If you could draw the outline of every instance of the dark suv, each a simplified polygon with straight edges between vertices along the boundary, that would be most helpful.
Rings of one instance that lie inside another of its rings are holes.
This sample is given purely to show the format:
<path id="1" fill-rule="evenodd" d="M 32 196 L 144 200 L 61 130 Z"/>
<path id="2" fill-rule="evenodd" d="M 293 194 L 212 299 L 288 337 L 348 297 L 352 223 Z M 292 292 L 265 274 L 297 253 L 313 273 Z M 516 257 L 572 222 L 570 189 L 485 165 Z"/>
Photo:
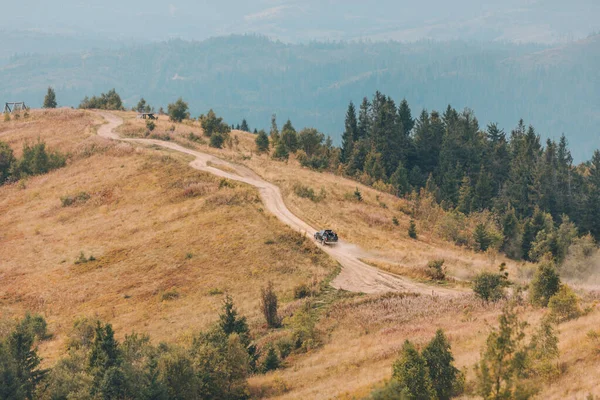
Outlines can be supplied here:
<path id="1" fill-rule="evenodd" d="M 322 231 L 317 231 L 314 235 L 315 240 L 316 240 L 322 243 L 320 244 L 330 244 L 335 243 L 338 241 L 338 237 L 336 233 L 334 231 L 330 230 L 320 230 Z"/>

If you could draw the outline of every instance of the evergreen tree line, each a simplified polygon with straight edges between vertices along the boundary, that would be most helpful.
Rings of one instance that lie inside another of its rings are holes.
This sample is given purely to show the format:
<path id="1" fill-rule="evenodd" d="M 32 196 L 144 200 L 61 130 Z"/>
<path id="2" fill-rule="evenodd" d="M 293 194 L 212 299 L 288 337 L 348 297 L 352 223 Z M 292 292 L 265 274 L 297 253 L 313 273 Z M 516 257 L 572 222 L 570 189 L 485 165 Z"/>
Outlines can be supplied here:
<path id="1" fill-rule="evenodd" d="M 76 321 L 68 337 L 65 356 L 50 369 L 40 368 L 41 360 L 37 352 L 38 343 L 48 338 L 45 319 L 38 315 L 34 316 L 28 315 L 4 337 L 0 337 L 0 398 L 17 400 L 26 399 L 133 399 L 147 400 L 176 399 L 247 399 L 250 395 L 246 378 L 251 374 L 265 372 L 279 367 L 279 357 L 271 345 L 262 354 L 253 342 L 245 317 L 239 315 L 231 299 L 227 296 L 217 323 L 209 329 L 196 335 L 190 345 L 184 346 L 162 343 L 153 346 L 148 336 L 136 334 L 126 335 L 123 341 L 118 341 L 111 325 L 83 318 Z M 264 304 L 271 314 L 276 313 L 276 300 L 273 308 L 272 285 L 262 291 L 269 300 Z"/>
<path id="2" fill-rule="evenodd" d="M 596 151 L 591 161 L 575 166 L 564 134 L 558 142 L 548 139 L 544 147 L 533 126 L 527 127 L 523 121 L 508 135 L 494 123 L 482 130 L 471 109 L 459 112 L 450 106 L 443 113 L 423 111 L 414 119 L 406 99 L 397 106 L 393 99 L 377 92 L 371 101 L 365 98 L 357 111 L 353 103 L 348 106 L 340 154 L 341 171 L 366 183 L 386 187 L 399 197 L 426 188 L 445 209 L 452 209 L 464 214 L 489 210 L 494 212 L 504 233 L 504 247 L 513 257 L 535 260 L 546 250 L 560 258 L 561 225 L 568 236 L 590 232 L 596 240 L 600 240 L 600 151 Z M 546 242 L 542 247 L 531 253 L 536 241 Z"/>
<path id="3" fill-rule="evenodd" d="M 33 144 L 26 142 L 23 146 L 23 153 L 20 159 L 16 158 L 11 147 L 6 143 L 0 140 L 0 185 L 9 182 L 13 182 L 28 176 L 39 175 L 43 174 L 66 165 L 66 157 L 62 154 L 56 151 L 47 151 L 45 142 L 39 140 Z"/>

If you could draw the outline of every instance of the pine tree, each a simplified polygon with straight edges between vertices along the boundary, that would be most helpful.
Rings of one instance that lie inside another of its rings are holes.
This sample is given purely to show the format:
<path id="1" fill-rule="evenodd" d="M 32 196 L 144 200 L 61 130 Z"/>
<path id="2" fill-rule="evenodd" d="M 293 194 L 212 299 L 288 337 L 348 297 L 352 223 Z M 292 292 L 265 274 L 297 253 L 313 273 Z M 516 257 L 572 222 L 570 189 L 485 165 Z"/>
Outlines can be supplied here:
<path id="1" fill-rule="evenodd" d="M 438 329 L 435 336 L 425 348 L 422 353 L 423 358 L 425 359 L 429 372 L 432 384 L 439 400 L 445 400 L 449 399 L 455 395 L 462 378 L 459 370 L 454 365 L 454 358 L 451 351 L 451 346 L 442 330 Z"/>
<path id="2" fill-rule="evenodd" d="M 408 232 L 409 237 L 416 240 L 418 236 L 417 231 L 416 225 L 414 220 L 412 218 L 410 221 Z"/>
<path id="3" fill-rule="evenodd" d="M 280 361 L 278 356 L 273 346 L 272 345 L 267 349 L 267 354 L 263 362 L 262 369 L 264 373 L 278 369 L 280 365 Z"/>
<path id="4" fill-rule="evenodd" d="M 480 362 L 476 365 L 477 385 L 478 393 L 485 399 L 502 399 L 517 398 L 519 387 L 519 382 L 525 371 L 527 358 L 527 347 L 524 342 L 525 336 L 524 330 L 527 324 L 519 320 L 514 304 L 511 303 L 504 307 L 502 314 L 499 318 L 500 326 L 489 334 Z"/>
<path id="5" fill-rule="evenodd" d="M 503 243 L 501 249 L 510 257 L 517 259 L 521 257 L 521 246 L 519 242 L 520 238 L 520 225 L 514 209 L 509 203 L 507 208 L 502 217 L 502 221 Z"/>
<path id="6" fill-rule="evenodd" d="M 88 362 L 88 370 L 93 375 L 94 380 L 91 394 L 101 393 L 103 389 L 103 384 L 107 376 L 108 371 L 112 369 L 118 369 L 122 363 L 122 356 L 118 346 L 118 343 L 114 337 L 114 332 L 110 324 L 103 325 L 97 321 L 94 340 L 92 344 Z"/>
<path id="7" fill-rule="evenodd" d="M 471 211 L 482 211 L 491 208 L 491 203 L 493 196 L 493 183 L 490 174 L 486 170 L 484 166 L 482 165 L 479 172 L 477 181 L 474 188 L 473 193 L 471 205 Z"/>
<path id="8" fill-rule="evenodd" d="M 474 250 L 483 252 L 487 251 L 491 243 L 491 239 L 484 224 L 480 223 L 476 227 L 473 235 L 476 246 Z"/>
<path id="9" fill-rule="evenodd" d="M 559 291 L 561 282 L 558 273 L 554 264 L 552 261 L 546 261 L 539 264 L 530 285 L 530 299 L 532 304 L 543 307 L 547 307 L 550 298 Z"/>
<path id="10" fill-rule="evenodd" d="M 269 150 L 269 139 L 265 131 L 261 130 L 257 135 L 255 140 L 256 148 L 258 153 L 268 152 Z"/>
<path id="11" fill-rule="evenodd" d="M 389 183 L 394 187 L 397 196 L 401 197 L 405 195 L 410 192 L 410 187 L 408 179 L 408 175 L 406 170 L 404 167 L 403 163 L 400 162 L 396 170 L 390 178 Z"/>
<path id="12" fill-rule="evenodd" d="M 188 119 L 190 116 L 189 111 L 188 113 L 189 108 L 188 104 L 180 97 L 176 102 L 168 105 L 168 114 L 171 121 L 176 122 L 181 122 L 185 119 Z M 210 134 L 206 135 L 210 137 Z"/>
<path id="13" fill-rule="evenodd" d="M 588 179 L 587 177 L 588 195 L 587 200 L 585 205 L 584 228 L 592 234 L 597 241 L 600 241 L 600 151 L 596 150 L 593 155 L 590 165 Z"/>
<path id="14" fill-rule="evenodd" d="M 52 109 L 57 107 L 56 95 L 55 91 L 52 87 L 48 87 L 47 93 L 44 99 L 43 106 L 43 108 L 52 108 Z"/>
<path id="15" fill-rule="evenodd" d="M 250 132 L 250 129 L 246 120 L 247 119 L 243 119 L 242 124 L 240 126 L 240 130 L 244 131 L 245 132 Z"/>
<path id="16" fill-rule="evenodd" d="M 364 167 L 364 172 L 370 176 L 373 180 L 375 182 L 379 180 L 386 180 L 385 169 L 383 165 L 382 158 L 381 154 L 371 151 L 367 156 Z"/>
<path id="17" fill-rule="evenodd" d="M 473 199 L 471 185 L 471 181 L 469 177 L 465 175 L 462 180 L 459 192 L 458 204 L 457 205 L 457 210 L 465 214 L 469 214 L 471 210 L 471 206 Z"/>
<path id="18" fill-rule="evenodd" d="M 20 390 L 26 399 L 33 399 L 36 388 L 44 378 L 48 371 L 39 368 L 41 360 L 37 354 L 37 350 L 34 346 L 34 335 L 21 323 L 9 337 L 7 342 L 8 350 L 14 361 L 14 380 L 20 384 Z"/>
<path id="19" fill-rule="evenodd" d="M 289 118 L 282 128 L 281 135 L 281 141 L 285 144 L 286 148 L 289 153 L 295 153 L 299 146 L 297 133 Z"/>
<path id="20" fill-rule="evenodd" d="M 146 100 L 143 98 L 142 97 L 135 108 L 138 113 L 142 113 L 145 112 L 147 105 Z"/>
<path id="21" fill-rule="evenodd" d="M 353 153 L 348 161 L 346 169 L 346 173 L 352 176 L 363 171 L 367 156 L 369 153 L 369 149 L 367 145 L 366 140 L 361 140 L 354 143 L 353 149 Z"/>
<path id="22" fill-rule="evenodd" d="M 239 317 L 231 296 L 227 295 L 223 304 L 222 311 L 219 317 L 219 325 L 223 333 L 227 335 L 237 334 L 245 345 L 249 345 L 249 329 L 245 317 Z"/>
<path id="23" fill-rule="evenodd" d="M 489 153 L 488 160 L 486 160 L 491 176 L 492 192 L 492 196 L 498 195 L 509 174 L 510 166 L 510 155 L 508 143 L 504 131 L 498 128 L 497 124 L 490 124 L 487 128 L 487 136 L 489 143 Z"/>
<path id="24" fill-rule="evenodd" d="M 356 117 L 356 111 L 353 103 L 350 102 L 346 115 L 345 125 L 345 129 L 342 138 L 341 161 L 343 163 L 347 163 L 351 156 L 353 149 L 354 142 L 355 138 L 358 138 L 358 125 Z"/>
<path id="25" fill-rule="evenodd" d="M 276 120 L 276 116 L 274 113 L 271 118 L 271 125 L 270 136 L 273 148 L 274 147 L 276 147 L 280 139 L 280 136 Z"/>
<path id="26" fill-rule="evenodd" d="M 272 156 L 274 159 L 281 160 L 287 160 L 289 157 L 289 153 L 285 144 L 283 140 L 277 140 L 277 144 L 275 145 L 275 149 Z"/>
<path id="27" fill-rule="evenodd" d="M 279 327 L 281 321 L 278 315 L 278 300 L 276 295 L 274 291 L 272 282 L 268 282 L 266 288 L 261 288 L 261 298 L 260 307 L 269 328 L 275 328 Z"/>
<path id="28" fill-rule="evenodd" d="M 8 144 L 4 142 L 0 141 L 0 185 L 4 184 L 8 180 L 12 173 L 13 169 L 16 164 L 16 159 L 14 156 L 12 148 Z"/>
<path id="29" fill-rule="evenodd" d="M 367 98 L 365 97 L 362 102 L 359 111 L 357 130 L 357 137 L 354 138 L 354 142 L 365 139 L 365 140 L 369 138 L 371 134 L 371 104 Z"/>
<path id="30" fill-rule="evenodd" d="M 404 390 L 403 394 L 406 394 L 406 399 L 416 400 L 427 399 L 436 399 L 436 393 L 433 387 L 430 376 L 430 372 L 425 359 L 418 351 L 410 341 L 406 340 L 403 346 L 399 358 L 394 364 L 392 378 L 397 381 Z"/>

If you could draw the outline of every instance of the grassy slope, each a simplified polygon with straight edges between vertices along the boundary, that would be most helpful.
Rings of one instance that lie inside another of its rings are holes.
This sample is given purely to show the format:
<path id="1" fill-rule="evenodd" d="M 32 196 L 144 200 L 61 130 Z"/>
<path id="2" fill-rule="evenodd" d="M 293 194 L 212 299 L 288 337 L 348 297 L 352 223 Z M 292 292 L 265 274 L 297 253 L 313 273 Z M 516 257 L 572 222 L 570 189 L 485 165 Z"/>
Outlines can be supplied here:
<path id="1" fill-rule="evenodd" d="M 291 360 L 289 368 L 270 375 L 254 377 L 250 380 L 256 393 L 276 398 L 359 397 L 366 395 L 377 382 L 389 378 L 393 361 L 404 340 L 409 339 L 419 344 L 425 344 L 440 326 L 450 337 L 458 366 L 466 370 L 470 380 L 474 377 L 473 366 L 477 361 L 491 324 L 495 325 L 501 306 L 485 306 L 469 298 L 457 299 L 403 298 L 383 296 L 361 296 L 337 302 L 328 308 L 319 327 L 327 338 L 325 345 L 305 356 Z M 217 150 L 185 139 L 191 131 L 201 137 L 202 131 L 196 123 L 175 124 L 171 140 L 247 165 L 262 176 L 279 185 L 289 208 L 315 227 L 327 226 L 336 229 L 342 237 L 395 263 L 378 263 L 394 271 L 419 277 L 418 271 L 410 273 L 433 259 L 444 258 L 450 274 L 459 278 L 470 278 L 482 270 L 495 270 L 501 262 L 506 262 L 512 278 L 522 280 L 531 274 L 532 265 L 517 263 L 493 252 L 479 254 L 444 241 L 422 221 L 417 221 L 420 234 L 418 242 L 408 239 L 407 231 L 410 217 L 404 212 L 412 207 L 408 202 L 329 173 L 320 173 L 302 168 L 292 158 L 287 164 L 271 160 L 268 156 L 255 154 L 254 135 L 234 130 L 232 137 L 237 137 L 230 149 Z M 600 375 L 599 355 L 590 348 L 599 346 L 587 338 L 587 331 L 598 326 L 600 314 L 595 310 L 587 316 L 560 326 L 561 362 L 566 370 L 555 383 L 545 383 L 545 389 L 539 394 L 540 398 L 584 397 L 589 393 L 600 394 L 593 378 Z M 296 182 L 311 187 L 317 192 L 322 188 L 326 191 L 326 199 L 318 203 L 296 196 L 293 189 Z M 144 130 L 143 122 L 132 118 L 133 114 L 122 114 L 126 121 L 121 129 L 122 133 L 138 137 Z M 542 312 L 529 308 L 523 309 L 523 316 L 535 326 Z M 163 134 L 174 125 L 163 119 L 157 123 L 156 134 Z M 346 199 L 358 186 L 365 201 L 359 203 Z M 401 224 L 396 227 L 391 221 L 395 215 Z"/>
<path id="2" fill-rule="evenodd" d="M 216 289 L 231 292 L 242 312 L 258 323 L 258 299 L 261 285 L 272 279 L 284 302 L 291 300 L 293 285 L 319 280 L 335 269 L 335 265 L 312 244 L 296 245 L 297 236 L 274 218 L 262 212 L 257 194 L 253 189 L 241 186 L 219 189 L 219 178 L 187 168 L 184 158 L 149 149 L 136 151 L 127 144 L 110 144 L 99 138 L 91 138 L 93 122 L 87 114 L 64 118 L 60 112 L 49 117 L 36 116 L 26 122 L 11 123 L 15 129 L 0 135 L 17 149 L 23 137 L 37 134 L 49 144 L 76 154 L 67 167 L 43 176 L 31 178 L 24 185 L 14 184 L 0 188 L 0 244 L 2 285 L 0 289 L 1 309 L 4 316 L 18 315 L 27 310 L 40 312 L 47 317 L 56 339 L 44 345 L 43 355 L 52 359 L 59 352 L 64 334 L 78 315 L 97 316 L 114 324 L 116 331 L 122 335 L 133 330 L 149 333 L 154 340 L 178 340 L 193 330 L 204 328 L 215 320 L 223 296 L 209 294 Z M 62 208 L 60 197 L 83 191 L 92 196 L 85 204 Z M 76 141 L 105 146 L 106 150 L 86 156 Z M 95 257 L 97 261 L 75 266 L 74 261 L 81 251 Z M 165 302 L 164 292 L 178 292 L 179 298 Z M 203 195 L 185 197 L 184 192 L 191 187 Z"/>
<path id="3" fill-rule="evenodd" d="M 8 284 L 0 288 L 2 313 L 9 316 L 31 309 L 41 311 L 49 318 L 56 339 L 43 346 L 44 356 L 51 358 L 60 351 L 62 335 L 76 315 L 97 315 L 114 323 L 121 335 L 133 329 L 151 334 L 154 339 L 177 340 L 215 320 L 220 297 L 207 294 L 212 288 L 227 289 L 235 296 L 242 311 L 251 317 L 254 329 L 260 329 L 256 306 L 259 285 L 272 278 L 285 302 L 294 283 L 324 277 L 334 266 L 313 250 L 295 247 L 286 228 L 260 211 L 260 204 L 252 201 L 255 191 L 245 188 L 218 190 L 215 178 L 186 168 L 180 156 L 150 149 L 133 151 L 128 145 L 109 145 L 97 138 L 89 138 L 94 124 L 89 115 L 71 112 L 67 115 L 34 116 L 34 121 L 0 124 L 0 137 L 17 149 L 25 136 L 33 138 L 39 133 L 49 144 L 81 154 L 81 141 L 110 147 L 89 157 L 76 156 L 67 168 L 28 181 L 24 190 L 16 184 L 0 189 L 0 226 L 9 226 L 0 231 L 1 274 Z M 299 398 L 360 397 L 391 374 L 391 365 L 405 338 L 423 345 L 439 326 L 447 330 L 458 363 L 473 378 L 472 365 L 477 361 L 490 324 L 495 324 L 499 306 L 485 306 L 469 298 L 441 299 L 388 296 L 355 296 L 325 303 L 318 326 L 325 345 L 307 354 L 288 358 L 288 367 L 275 373 L 250 378 L 253 394 L 277 398 Z M 251 155 L 254 136 L 234 131 L 239 142 L 236 148 L 218 151 L 199 144 L 200 149 L 244 163 L 281 186 L 289 208 L 316 226 L 330 225 L 349 240 L 397 261 L 400 270 L 422 267 L 430 259 L 444 257 L 453 275 L 468 277 L 480 269 L 494 268 L 503 258 L 494 254 L 481 255 L 447 244 L 423 228 L 419 242 L 407 239 L 408 216 L 401 211 L 409 206 L 403 201 L 336 176 L 300 169 L 293 160 L 286 164 L 271 161 L 265 156 Z M 590 392 L 600 395 L 593 379 L 600 375 L 598 344 L 587 338 L 588 329 L 597 329 L 600 314 L 595 310 L 587 316 L 560 326 L 561 361 L 565 366 L 564 374 L 540 394 L 540 398 L 582 398 Z M 296 181 L 327 192 L 327 199 L 319 204 L 295 196 L 292 188 Z M 62 209 L 59 197 L 83 190 L 93 194 L 86 205 Z M 202 134 L 198 126 L 176 124 L 173 139 L 192 146 L 184 137 L 190 132 Z M 143 131 L 143 121 L 131 120 L 132 114 L 124 114 L 128 121 L 121 131 L 134 136 Z M 205 195 L 190 199 L 181 195 L 190 183 L 207 188 Z M 73 262 L 80 250 L 98 257 L 97 262 L 74 267 Z M 344 198 L 358 186 L 366 201 L 357 204 Z M 236 205 L 216 205 L 238 193 L 249 200 Z M 527 307 L 522 315 L 535 324 L 542 313 Z M 162 293 L 176 288 L 181 297 L 172 301 L 162 301 Z M 165 131 L 173 124 L 159 120 L 157 132 Z M 513 277 L 524 266 L 508 263 Z M 391 224 L 392 215 L 399 217 L 400 228 Z"/>

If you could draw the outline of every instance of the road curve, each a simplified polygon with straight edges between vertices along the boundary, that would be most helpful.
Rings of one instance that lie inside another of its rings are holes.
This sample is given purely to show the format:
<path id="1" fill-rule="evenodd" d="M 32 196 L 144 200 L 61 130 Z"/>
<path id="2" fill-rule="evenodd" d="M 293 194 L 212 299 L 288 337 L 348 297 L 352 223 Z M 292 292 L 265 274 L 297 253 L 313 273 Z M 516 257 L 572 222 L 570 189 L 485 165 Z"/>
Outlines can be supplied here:
<path id="1" fill-rule="evenodd" d="M 189 165 L 195 169 L 208 172 L 221 177 L 245 183 L 258 188 L 262 200 L 267 210 L 288 226 L 297 231 L 313 236 L 316 230 L 291 212 L 286 206 L 280 191 L 279 187 L 263 179 L 247 167 L 231 163 L 214 156 L 198 151 L 189 149 L 175 143 L 151 139 L 139 139 L 121 138 L 114 130 L 124 122 L 121 118 L 110 113 L 104 112 L 97 112 L 109 123 L 99 126 L 98 135 L 105 138 L 143 144 L 152 144 L 190 155 L 196 158 Z M 355 245 L 341 241 L 337 245 L 321 247 L 324 251 L 340 263 L 342 267 L 340 274 L 332 281 L 333 288 L 355 292 L 373 294 L 391 292 L 408 292 L 440 296 L 455 295 L 461 292 L 446 288 L 440 288 L 415 282 L 403 277 L 387 273 L 364 263 L 360 259 L 368 258 L 369 254 Z M 221 165 L 236 173 L 230 173 L 210 165 Z"/>

